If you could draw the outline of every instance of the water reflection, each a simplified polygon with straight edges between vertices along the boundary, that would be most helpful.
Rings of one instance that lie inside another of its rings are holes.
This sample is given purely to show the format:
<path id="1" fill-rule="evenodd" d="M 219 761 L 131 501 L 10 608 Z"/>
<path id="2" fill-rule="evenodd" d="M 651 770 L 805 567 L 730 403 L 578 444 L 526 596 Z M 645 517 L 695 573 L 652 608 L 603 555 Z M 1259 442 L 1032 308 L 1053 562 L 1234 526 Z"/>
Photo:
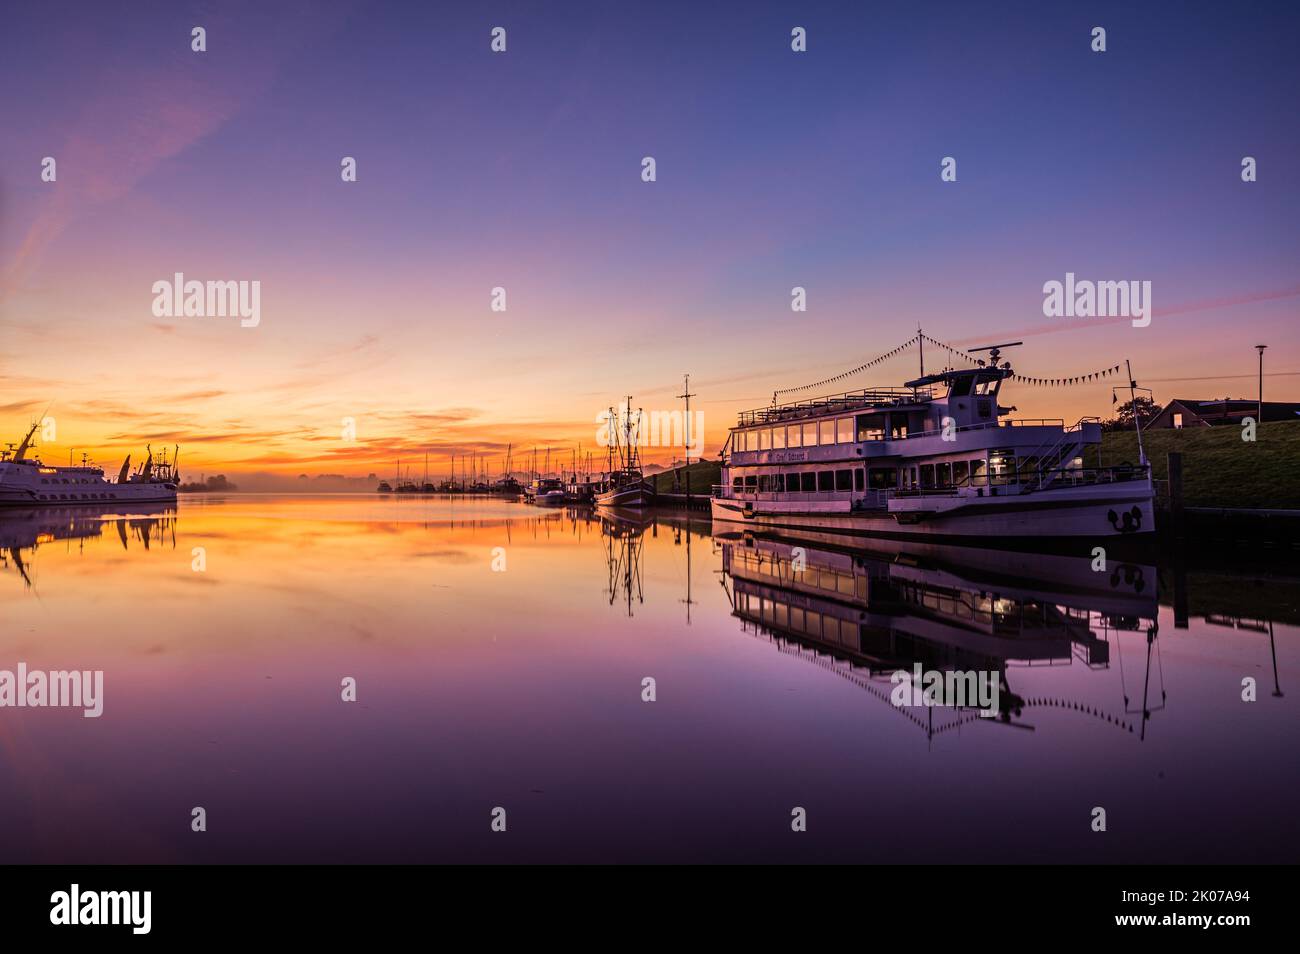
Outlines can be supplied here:
<path id="1" fill-rule="evenodd" d="M 29 568 L 37 549 L 62 541 L 78 544 L 78 549 L 83 551 L 86 540 L 98 540 L 106 533 L 115 532 L 123 550 L 129 550 L 132 542 L 146 550 L 154 546 L 176 547 L 175 526 L 176 507 L 169 505 L 149 505 L 133 508 L 128 515 L 115 510 L 80 507 L 74 508 L 43 508 L 0 511 L 0 570 L 15 571 L 29 590 L 33 584 Z"/>
<path id="2" fill-rule="evenodd" d="M 1045 706 L 1072 710 L 1126 732 L 1143 731 L 1151 713 L 1163 707 L 1165 694 L 1153 706 L 1147 692 L 1158 631 L 1156 595 L 1146 581 L 1155 579 L 1155 567 L 1124 564 L 1108 575 L 1092 572 L 1087 562 L 1056 556 L 1039 556 L 1041 580 L 1022 579 L 1006 571 L 1019 566 L 1021 556 L 998 551 L 980 554 L 980 570 L 916 557 L 902 549 L 892 554 L 834 551 L 769 540 L 742 539 L 722 543 L 722 574 L 732 582 L 731 603 L 744 631 L 770 641 L 781 651 L 816 664 L 860 687 L 932 737 L 981 718 L 973 708 L 897 707 L 890 700 L 893 673 L 920 665 L 924 670 L 997 672 L 1000 682 L 998 724 L 1032 730 L 1025 711 Z M 1120 676 L 1121 708 L 1059 695 L 1025 696 L 1017 692 L 1016 668 L 1079 665 L 1097 673 L 1109 670 L 1114 656 Z M 1124 677 L 1120 632 L 1144 633 L 1148 650 L 1142 672 L 1142 705 L 1133 708 Z M 938 552 L 956 558 L 960 550 Z"/>
<path id="3" fill-rule="evenodd" d="M 713 531 L 707 519 L 470 501 L 228 497 L 182 500 L 180 508 L 122 515 L 78 509 L 0 513 L 0 667 L 104 669 L 106 704 L 101 720 L 37 710 L 0 710 L 0 839 L 9 861 L 302 861 L 835 859 L 1030 860 L 1254 860 L 1290 857 L 1300 840 L 1288 803 L 1300 776 L 1293 754 L 1300 737 L 1286 683 L 1300 665 L 1300 584 L 1281 561 L 1251 569 L 1185 554 L 1180 564 L 1114 563 L 1098 574 L 1087 558 L 824 539 L 803 542 Z M 999 677 L 998 717 L 981 719 L 973 710 L 893 706 L 888 675 L 919 663 L 927 670 L 989 670 Z M 220 838 L 189 839 L 189 808 L 201 803 L 222 823 Z M 481 819 L 494 804 L 511 806 L 511 838 L 494 839 Z M 804 840 L 787 838 L 790 805 L 806 805 L 815 821 Z M 1118 821 L 1103 841 L 1092 837 L 1086 812 L 1099 803 Z M 358 679 L 358 704 L 339 702 L 341 677 Z M 1259 681 L 1259 703 L 1242 703 L 1245 677 Z M 658 701 L 641 702 L 644 677 L 657 679 Z M 193 548 L 206 549 L 206 571 L 193 570 Z M 727 825 L 700 807 L 726 805 Z M 881 819 L 925 818 L 921 829 Z"/>

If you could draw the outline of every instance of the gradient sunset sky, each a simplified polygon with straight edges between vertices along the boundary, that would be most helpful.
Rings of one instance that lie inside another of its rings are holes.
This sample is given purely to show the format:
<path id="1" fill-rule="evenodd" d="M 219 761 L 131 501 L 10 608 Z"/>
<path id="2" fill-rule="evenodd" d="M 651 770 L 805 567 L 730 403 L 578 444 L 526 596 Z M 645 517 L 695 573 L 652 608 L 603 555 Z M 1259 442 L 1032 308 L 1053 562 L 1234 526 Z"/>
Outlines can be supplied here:
<path id="1" fill-rule="evenodd" d="M 706 451 L 716 453 L 737 410 L 769 403 L 773 390 L 826 378 L 894 347 L 917 330 L 964 347 L 1024 338 L 1011 357 L 1019 373 L 1047 378 L 1087 373 L 1128 359 L 1159 400 L 1255 395 L 1256 343 L 1267 343 L 1265 398 L 1300 401 L 1300 283 L 1296 15 L 1284 4 L 981 4 L 253 3 L 8 4 L 0 18 L 0 440 L 13 440 L 50 401 L 60 440 L 41 449 L 52 463 L 85 449 L 110 468 L 146 444 L 182 444 L 186 472 L 392 473 L 394 457 L 479 452 L 499 461 L 507 444 L 597 451 L 595 415 L 630 392 L 645 409 L 674 409 L 686 371 L 707 419 Z M 1070 272 L 1092 280 L 1151 280 L 1156 314 L 1144 330 L 1122 320 L 1044 318 L 1042 284 Z M 243 329 L 234 318 L 154 318 L 152 284 L 178 272 L 191 279 L 261 281 L 261 326 Z M 1110 381 L 1066 390 L 1009 388 L 1004 399 L 1029 418 L 1111 414 Z M 917 370 L 911 353 L 828 390 L 901 383 Z M 790 51 L 791 27 L 808 29 L 808 53 Z M 356 157 L 359 182 L 340 181 L 341 157 Z M 508 52 L 490 52 L 490 29 L 507 28 Z M 790 289 L 807 288 L 808 312 L 791 313 Z M 1257 158 L 1259 181 L 1241 182 L 1241 157 Z M 957 158 L 958 182 L 940 182 L 942 157 Z M 508 312 L 488 309 L 493 286 L 507 288 Z M 1106 27 L 1108 52 L 1090 51 L 1092 27 Z M 42 157 L 57 158 L 58 182 L 41 182 Z M 656 157 L 658 182 L 641 181 L 641 157 Z M 193 26 L 207 28 L 207 53 L 190 51 Z M 342 418 L 356 418 L 358 442 L 341 441 Z"/>

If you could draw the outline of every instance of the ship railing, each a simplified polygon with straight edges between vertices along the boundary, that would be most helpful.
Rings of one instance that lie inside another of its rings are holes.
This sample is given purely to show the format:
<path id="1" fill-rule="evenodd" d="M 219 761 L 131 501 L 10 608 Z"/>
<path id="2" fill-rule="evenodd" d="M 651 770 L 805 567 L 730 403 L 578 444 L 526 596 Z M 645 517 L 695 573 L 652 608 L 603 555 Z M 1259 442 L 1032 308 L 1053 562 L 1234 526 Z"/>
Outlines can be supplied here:
<path id="1" fill-rule="evenodd" d="M 1037 461 L 1037 488 L 1042 489 L 1058 479 L 1063 472 L 1070 468 L 1067 460 L 1072 459 L 1080 444 L 1079 437 L 1087 424 L 1100 423 L 1097 417 L 1083 417 L 1072 427 L 1064 429 L 1060 437 L 1053 442 L 1045 442 L 1027 456 Z"/>
<path id="2" fill-rule="evenodd" d="M 1073 429 L 1065 429 L 1064 419 L 1008 419 L 1000 421 L 994 421 L 958 426 L 952 432 L 963 432 L 1005 427 L 1062 427 L 1068 434 Z M 914 432 L 907 435 L 907 439 L 941 435 L 945 432 L 943 428 L 931 430 Z"/>
<path id="3" fill-rule="evenodd" d="M 869 406 L 889 406 L 933 399 L 933 391 L 928 388 L 871 388 L 851 391 L 744 411 L 740 413 L 737 426 L 743 427 L 783 420 L 801 411 L 838 412 Z"/>
<path id="4" fill-rule="evenodd" d="M 1115 465 L 1104 467 L 1067 468 L 1057 476 L 1054 483 L 1069 486 L 1082 486 L 1111 483 L 1123 483 L 1137 481 L 1146 481 L 1150 475 L 1150 465 Z"/>
<path id="5" fill-rule="evenodd" d="M 720 485 L 712 487 L 714 497 L 750 501 L 773 502 L 830 502 L 856 500 L 864 493 L 860 491 L 830 491 L 784 492 L 760 491 L 742 488 L 737 489 L 730 485 Z"/>

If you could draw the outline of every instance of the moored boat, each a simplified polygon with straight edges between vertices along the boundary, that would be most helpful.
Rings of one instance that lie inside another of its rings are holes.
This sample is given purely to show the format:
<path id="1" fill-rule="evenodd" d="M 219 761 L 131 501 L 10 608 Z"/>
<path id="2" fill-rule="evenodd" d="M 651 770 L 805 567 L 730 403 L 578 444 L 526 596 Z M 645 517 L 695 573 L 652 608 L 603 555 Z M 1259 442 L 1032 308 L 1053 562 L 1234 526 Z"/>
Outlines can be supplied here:
<path id="1" fill-rule="evenodd" d="M 180 480 L 176 457 L 168 461 L 165 453 L 156 458 L 150 447 L 145 461 L 132 473 L 130 455 L 123 462 L 116 480 L 108 480 L 103 469 L 84 456 L 80 466 L 49 466 L 28 454 L 36 448 L 32 441 L 39 424 L 33 424 L 21 443 L 0 452 L 0 506 L 100 505 L 111 504 L 175 503 Z"/>
<path id="2" fill-rule="evenodd" d="M 638 451 L 640 411 L 634 421 L 631 409 L 631 395 L 627 398 L 626 413 L 621 415 L 610 407 L 609 430 L 609 468 L 601 487 L 595 494 L 594 501 L 600 507 L 639 508 L 653 505 L 655 493 L 653 485 L 643 475 Z"/>
<path id="3" fill-rule="evenodd" d="M 1137 537 L 1154 532 L 1154 487 L 1144 454 L 1137 465 L 1084 467 L 1084 449 L 1101 444 L 1100 421 L 1087 417 L 1068 427 L 1064 421 L 1012 419 L 998 400 L 1003 382 L 1014 374 L 1009 363 L 998 364 L 1001 345 L 977 350 L 990 352 L 990 359 L 974 368 L 923 375 L 900 388 L 863 390 L 744 412 L 729 436 L 721 486 L 715 487 L 711 507 L 713 519 L 758 528 L 1006 544 L 1024 540 Z"/>

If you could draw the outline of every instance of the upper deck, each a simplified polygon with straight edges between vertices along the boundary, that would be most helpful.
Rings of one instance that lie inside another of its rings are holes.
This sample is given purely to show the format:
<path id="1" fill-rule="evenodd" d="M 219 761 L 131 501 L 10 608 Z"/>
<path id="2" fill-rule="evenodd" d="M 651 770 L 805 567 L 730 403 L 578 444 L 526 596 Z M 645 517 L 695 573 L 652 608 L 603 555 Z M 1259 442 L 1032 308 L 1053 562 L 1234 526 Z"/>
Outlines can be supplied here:
<path id="1" fill-rule="evenodd" d="M 912 388 L 871 388 L 819 397 L 807 400 L 742 411 L 735 429 L 758 425 L 815 417 L 828 416 L 854 411 L 870 409 L 898 409 L 919 407 L 933 400 L 935 393 L 928 387 Z"/>

